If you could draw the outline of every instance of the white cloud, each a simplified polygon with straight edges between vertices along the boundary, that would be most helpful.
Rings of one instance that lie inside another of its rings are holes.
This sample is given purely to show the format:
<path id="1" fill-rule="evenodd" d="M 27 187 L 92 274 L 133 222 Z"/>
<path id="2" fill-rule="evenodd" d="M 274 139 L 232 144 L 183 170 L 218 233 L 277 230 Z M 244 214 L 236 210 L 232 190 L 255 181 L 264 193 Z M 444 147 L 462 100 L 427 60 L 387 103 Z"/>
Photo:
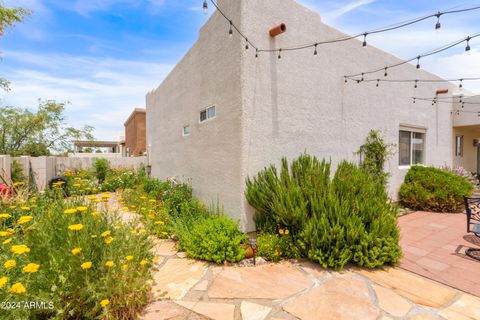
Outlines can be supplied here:
<path id="1" fill-rule="evenodd" d="M 377 0 L 357 0 L 344 5 L 332 11 L 327 12 L 323 14 L 325 20 L 328 21 L 332 21 L 344 15 L 345 14 L 358 8 L 369 4 L 374 2 Z"/>
<path id="2" fill-rule="evenodd" d="M 36 107 L 38 98 L 70 102 L 66 109 L 66 115 L 70 124 L 77 126 L 91 125 L 101 130 L 94 132 L 97 139 L 113 139 L 117 137 L 118 132 L 123 131 L 123 124 L 134 107 L 144 107 L 145 94 L 160 83 L 173 67 L 172 65 L 107 58 L 78 57 L 66 55 L 53 55 L 15 52 L 7 51 L 9 62 L 14 62 L 22 67 L 8 67 L 5 71 L 11 83 L 12 91 L 3 94 L 2 101 L 3 105 L 12 105 L 22 107 Z"/>

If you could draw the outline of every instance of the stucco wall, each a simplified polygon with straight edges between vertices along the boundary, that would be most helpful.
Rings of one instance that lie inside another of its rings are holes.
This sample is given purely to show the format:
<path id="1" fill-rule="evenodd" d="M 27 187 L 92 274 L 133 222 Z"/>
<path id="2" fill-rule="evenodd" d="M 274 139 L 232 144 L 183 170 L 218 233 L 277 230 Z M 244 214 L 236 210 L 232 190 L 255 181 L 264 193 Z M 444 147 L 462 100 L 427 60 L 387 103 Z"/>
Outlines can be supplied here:
<path id="1" fill-rule="evenodd" d="M 464 145 L 463 150 L 463 156 L 454 156 L 453 165 L 456 167 L 463 167 L 467 170 L 473 172 L 477 172 L 477 151 L 478 147 L 474 146 L 473 142 L 475 139 L 480 141 L 480 125 L 475 126 L 459 127 L 454 128 L 453 136 L 453 140 L 455 143 L 455 136 L 458 135 L 463 136 Z M 452 147 L 454 151 L 455 146 L 453 142 Z"/>
<path id="2" fill-rule="evenodd" d="M 228 22 L 216 11 L 200 31 L 199 39 L 160 86 L 146 96 L 148 144 L 150 151 L 149 160 L 152 166 L 152 175 L 159 178 L 175 176 L 190 180 L 195 194 L 209 204 L 222 204 L 226 213 L 237 219 L 241 219 L 242 215 L 241 209 L 243 181 L 241 169 L 242 163 L 241 145 L 242 125 L 242 107 L 240 79 L 241 75 L 241 59 L 242 45 L 237 39 L 228 35 Z M 227 14 L 237 21 L 240 10 L 240 1 L 220 1 L 219 5 L 230 4 L 226 10 Z M 212 105 L 216 105 L 216 118 L 199 124 L 199 112 Z M 181 130 L 187 125 L 191 126 L 191 135 L 183 137 Z"/>
<path id="3" fill-rule="evenodd" d="M 158 177 L 177 175 L 191 178 L 194 189 L 200 197 L 206 200 L 218 198 L 229 214 L 241 220 L 242 227 L 247 231 L 254 230 L 253 212 L 244 199 L 245 179 L 271 163 L 279 163 L 282 156 L 292 159 L 305 151 L 321 158 L 331 159 L 335 166 L 341 159 L 358 160 L 354 153 L 363 142 L 370 129 L 382 130 L 388 142 L 398 144 L 400 124 L 426 128 L 426 164 L 439 166 L 452 164 L 452 123 L 451 106 L 433 106 L 428 102 L 412 103 L 412 96 L 433 97 L 437 89 L 449 88 L 451 93 L 456 88 L 446 83 L 422 83 L 415 90 L 413 84 L 383 83 L 377 88 L 374 83 L 344 83 L 343 75 L 361 72 L 397 62 L 397 58 L 370 46 L 363 48 L 359 40 L 320 46 L 316 57 L 311 50 L 291 52 L 284 51 L 280 60 L 277 53 L 262 53 L 256 60 L 254 50 L 244 50 L 245 44 L 238 34 L 228 37 L 228 23 L 215 12 L 212 17 L 202 29 L 198 41 L 157 90 L 147 95 L 147 131 L 152 150 L 152 173 Z M 345 35 L 323 24 L 317 14 L 291 0 L 243 0 L 239 1 L 222 1 L 218 3 L 256 46 L 264 48 L 277 48 L 340 37 Z M 435 79 L 435 76 L 408 64 L 388 71 L 390 79 Z M 387 169 L 392 173 L 390 191 L 393 198 L 408 169 L 399 169 L 397 153 L 388 162 Z M 198 124 L 198 111 L 211 104 L 217 104 L 217 118 L 210 123 Z M 287 32 L 273 39 L 268 35 L 269 28 L 280 22 L 287 23 Z M 185 124 L 192 124 L 192 135 L 183 139 L 180 131 Z M 372 77 L 383 77 L 383 73 Z"/>

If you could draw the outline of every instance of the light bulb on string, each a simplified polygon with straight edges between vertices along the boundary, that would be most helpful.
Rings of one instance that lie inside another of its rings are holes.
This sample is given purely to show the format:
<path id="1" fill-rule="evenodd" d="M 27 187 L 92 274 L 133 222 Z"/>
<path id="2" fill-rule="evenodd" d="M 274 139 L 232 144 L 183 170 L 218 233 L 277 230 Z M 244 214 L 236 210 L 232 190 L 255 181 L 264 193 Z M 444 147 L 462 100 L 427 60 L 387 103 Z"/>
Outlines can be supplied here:
<path id="1" fill-rule="evenodd" d="M 347 82 L 347 78 L 348 77 L 344 76 L 344 82 L 347 83 L 348 81 Z"/>
<path id="2" fill-rule="evenodd" d="M 361 81 L 364 81 L 364 73 L 361 74 L 362 78 L 361 76 Z"/>
<path id="3" fill-rule="evenodd" d="M 232 26 L 233 24 L 231 20 L 229 21 L 230 25 L 229 32 L 229 36 L 232 36 L 233 35 L 233 31 Z"/>
<path id="4" fill-rule="evenodd" d="M 441 28 L 440 19 L 441 14 L 439 11 L 436 15 L 437 19 L 437 22 L 435 26 L 435 29 L 438 30 Z"/>
<path id="5" fill-rule="evenodd" d="M 363 34 L 364 38 L 362 46 L 365 47 L 367 46 L 367 43 L 366 38 L 368 34 L 369 33 L 365 33 Z"/>
<path id="6" fill-rule="evenodd" d="M 319 44 L 315 43 L 314 48 L 315 48 L 314 51 L 314 55 L 317 55 L 317 45 Z"/>
<path id="7" fill-rule="evenodd" d="M 256 49 L 255 54 L 255 58 L 258 58 L 258 49 Z"/>
<path id="8" fill-rule="evenodd" d="M 204 0 L 203 5 L 203 11 L 206 16 L 208 12 L 208 5 L 207 0 Z"/>
<path id="9" fill-rule="evenodd" d="M 464 80 L 462 79 L 458 80 L 460 81 L 459 86 L 459 88 L 462 88 L 463 86 L 462 81 Z"/>
<path id="10" fill-rule="evenodd" d="M 465 51 L 468 51 L 466 52 L 470 51 L 471 48 L 470 47 L 469 42 L 471 38 L 469 37 L 467 37 L 466 42 L 467 40 L 467 45 L 465 49 Z"/>
<path id="11" fill-rule="evenodd" d="M 416 89 L 418 86 L 418 80 L 415 80 L 414 88 Z"/>
<path id="12" fill-rule="evenodd" d="M 248 38 L 244 39 L 246 40 L 246 43 L 245 50 L 249 50 L 249 45 Z"/>
<path id="13" fill-rule="evenodd" d="M 384 75 L 386 78 L 388 75 L 387 71 L 388 67 L 385 67 L 384 70 L 385 70 Z"/>
<path id="14" fill-rule="evenodd" d="M 417 59 L 417 63 L 416 68 L 419 69 L 420 69 L 420 63 L 419 63 L 421 56 L 418 56 Z"/>
<path id="15" fill-rule="evenodd" d="M 282 49 L 281 48 L 277 51 L 279 51 L 278 54 L 278 59 L 281 59 L 281 55 Z"/>
<path id="16" fill-rule="evenodd" d="M 416 98 L 414 96 L 413 101 L 414 105 L 416 102 Z"/>
<path id="17" fill-rule="evenodd" d="M 376 87 L 379 87 L 379 81 L 381 80 L 377 79 Z"/>

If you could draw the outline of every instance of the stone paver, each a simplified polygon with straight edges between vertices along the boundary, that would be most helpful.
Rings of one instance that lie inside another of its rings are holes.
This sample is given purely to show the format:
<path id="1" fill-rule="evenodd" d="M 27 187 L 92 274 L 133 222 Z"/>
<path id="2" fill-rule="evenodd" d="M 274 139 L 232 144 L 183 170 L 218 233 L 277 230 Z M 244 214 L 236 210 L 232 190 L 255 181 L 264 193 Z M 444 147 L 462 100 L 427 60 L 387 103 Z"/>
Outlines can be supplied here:
<path id="1" fill-rule="evenodd" d="M 202 315 L 204 315 L 211 319 L 216 320 L 234 320 L 235 305 L 231 304 L 223 303 L 218 303 L 198 302 L 180 301 L 176 301 L 176 303 Z"/>
<path id="2" fill-rule="evenodd" d="M 273 300 L 280 299 L 285 299 L 302 291 L 314 285 L 306 276 L 290 264 L 271 264 L 259 266 L 254 268 L 219 268 L 214 272 L 217 273 L 207 295 L 211 298 L 236 299 L 269 299 Z"/>
<path id="3" fill-rule="evenodd" d="M 375 291 L 379 305 L 383 310 L 394 316 L 398 317 L 402 317 L 406 315 L 412 307 L 410 303 L 405 299 L 393 291 L 377 285 L 373 285 L 373 288 Z"/>
<path id="4" fill-rule="evenodd" d="M 476 319 L 480 319 L 480 299 L 471 295 L 463 294 L 462 296 L 447 308 L 441 311 L 440 314 L 449 315 L 455 314 L 458 318 L 460 314 L 465 318 Z M 449 319 L 454 317 L 445 317 Z"/>
<path id="5" fill-rule="evenodd" d="M 190 310 L 179 305 L 169 300 L 164 300 L 160 301 L 156 301 L 150 304 L 144 311 L 144 315 L 139 318 L 142 320 L 159 320 L 178 319 L 201 320 L 206 320 L 209 318 L 194 313 Z"/>
<path id="6" fill-rule="evenodd" d="M 253 303 L 246 301 L 242 301 L 240 308 L 241 310 L 242 320 L 264 320 L 270 312 L 271 312 L 272 308 L 265 306 Z"/>
<path id="7" fill-rule="evenodd" d="M 207 280 L 203 280 L 199 282 L 194 288 L 194 290 L 202 291 L 206 291 L 208 286 L 208 282 Z"/>
<path id="8" fill-rule="evenodd" d="M 154 283 L 152 290 L 155 298 L 160 299 L 170 299 L 177 300 L 183 298 L 188 291 L 202 278 L 208 265 L 205 263 L 187 259 L 169 259 L 160 270 L 162 271 L 154 273 Z"/>
<path id="9" fill-rule="evenodd" d="M 359 273 L 367 277 L 371 280 L 385 287 L 390 288 L 402 296 L 418 304 L 435 308 L 439 308 L 445 305 L 453 299 L 457 293 L 454 289 L 445 286 L 430 280 L 400 269 L 390 268 L 382 270 L 359 270 Z"/>
<path id="10" fill-rule="evenodd" d="M 415 212 L 399 217 L 399 225 L 401 232 L 401 244 L 404 254 L 400 262 L 401 267 L 410 271 L 469 293 L 480 296 L 480 262 L 466 256 L 464 251 L 468 248 L 480 248 L 480 239 L 471 234 L 466 234 L 466 218 L 464 214 L 443 214 L 427 212 Z"/>
<path id="11" fill-rule="evenodd" d="M 319 319 L 319 314 L 324 319 L 366 319 L 377 319 L 380 314 L 380 309 L 374 305 L 370 298 L 367 284 L 362 280 L 351 277 L 343 277 L 328 281 L 322 286 L 315 288 L 291 302 L 285 305 L 283 309 L 288 312 L 301 319 L 308 320 L 314 320 Z"/>
<path id="12" fill-rule="evenodd" d="M 159 240 L 155 243 L 155 247 L 154 249 L 156 254 L 162 256 L 173 256 L 177 254 L 177 250 L 175 244 L 175 242 L 170 240 Z M 181 257 L 184 258 L 186 257 Z"/>

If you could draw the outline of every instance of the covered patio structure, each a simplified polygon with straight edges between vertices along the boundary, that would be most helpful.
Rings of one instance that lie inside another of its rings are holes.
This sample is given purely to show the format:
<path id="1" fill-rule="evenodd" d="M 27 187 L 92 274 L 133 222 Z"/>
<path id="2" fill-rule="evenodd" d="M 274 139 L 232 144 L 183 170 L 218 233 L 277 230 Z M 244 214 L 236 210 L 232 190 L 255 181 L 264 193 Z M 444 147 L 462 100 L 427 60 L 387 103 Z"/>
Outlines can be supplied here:
<path id="1" fill-rule="evenodd" d="M 108 153 L 116 153 L 121 154 L 122 152 L 122 145 L 120 141 L 111 141 L 91 140 L 75 140 L 74 142 L 73 140 L 74 148 L 74 152 L 77 153 L 81 153 L 83 152 L 83 148 L 106 148 L 108 151 Z"/>

